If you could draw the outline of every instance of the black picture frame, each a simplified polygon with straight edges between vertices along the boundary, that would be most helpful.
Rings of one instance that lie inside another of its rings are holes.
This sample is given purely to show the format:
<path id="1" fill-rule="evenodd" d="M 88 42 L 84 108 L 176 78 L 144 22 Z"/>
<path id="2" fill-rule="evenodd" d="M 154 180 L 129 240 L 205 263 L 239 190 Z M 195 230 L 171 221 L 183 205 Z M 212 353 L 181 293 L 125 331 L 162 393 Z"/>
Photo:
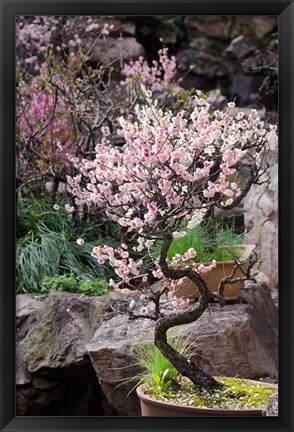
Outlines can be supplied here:
<path id="1" fill-rule="evenodd" d="M 16 1 L 12 0 L 0 0 L 1 62 L 0 90 L 1 104 L 0 129 L 1 135 L 0 156 L 1 172 L 0 195 L 1 209 L 0 242 L 1 264 L 0 305 L 1 342 L 0 367 L 0 425 L 1 431 L 109 431 L 174 431 L 178 430 L 217 431 L 293 431 L 293 314 L 294 310 L 292 286 L 293 282 L 293 209 L 294 161 L 293 157 L 294 65 L 293 51 L 294 45 L 294 7 L 293 0 L 264 0 L 254 1 L 224 0 L 185 0 L 181 2 L 177 0 L 144 1 L 132 0 L 125 1 L 73 0 Z M 214 418 L 95 417 L 16 417 L 15 411 L 15 164 L 15 15 L 241 15 L 278 15 L 279 19 L 279 281 L 280 297 L 279 301 L 280 337 L 279 397 L 280 407 L 278 417 Z"/>

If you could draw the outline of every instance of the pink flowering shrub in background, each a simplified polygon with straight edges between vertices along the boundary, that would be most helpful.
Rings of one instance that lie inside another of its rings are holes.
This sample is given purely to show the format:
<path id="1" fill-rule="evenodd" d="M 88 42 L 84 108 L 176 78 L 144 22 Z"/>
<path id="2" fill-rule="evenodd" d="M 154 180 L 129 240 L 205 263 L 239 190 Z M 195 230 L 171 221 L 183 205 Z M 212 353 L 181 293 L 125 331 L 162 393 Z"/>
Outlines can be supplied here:
<path id="1" fill-rule="evenodd" d="M 121 149 L 112 146 L 110 130 L 104 130 L 104 136 L 95 149 L 96 154 L 94 160 L 74 158 L 73 162 L 80 173 L 73 177 L 68 176 L 68 190 L 75 198 L 75 206 L 91 205 L 98 210 L 103 210 L 109 219 L 120 225 L 123 233 L 120 246 L 116 248 L 107 245 L 94 247 L 92 254 L 100 264 L 108 262 L 112 265 L 119 279 L 127 282 L 134 276 L 139 275 L 143 263 L 142 259 L 136 260 L 132 257 L 133 251 L 147 251 L 158 240 L 163 241 L 159 257 L 154 262 L 153 275 L 162 279 L 162 289 L 155 293 L 147 280 L 143 295 L 154 301 L 154 309 L 143 307 L 136 314 L 133 303 L 130 307 L 133 317 L 145 317 L 155 321 L 155 343 L 161 351 L 182 374 L 189 377 L 193 382 L 210 387 L 216 384 L 214 378 L 199 368 L 196 363 L 190 363 L 167 343 L 166 332 L 171 327 L 194 321 L 200 317 L 213 297 L 200 275 L 210 270 L 214 265 L 177 268 L 173 264 L 197 257 L 197 251 L 191 248 L 182 256 L 174 256 L 171 263 L 167 259 L 167 253 L 173 237 L 185 236 L 185 231 L 181 231 L 182 222 L 186 219 L 195 225 L 206 215 L 210 215 L 213 208 L 231 209 L 240 203 L 252 185 L 258 183 L 265 169 L 262 161 L 272 134 L 276 134 L 274 126 L 266 128 L 253 109 L 247 119 L 241 112 L 235 118 L 230 115 L 230 110 L 235 105 L 229 102 L 227 110 L 215 112 L 199 91 L 193 99 L 194 110 L 190 113 L 183 111 L 177 113 L 159 108 L 157 100 L 152 99 L 152 92 L 141 85 L 146 104 L 135 106 L 134 115 L 118 119 L 125 144 Z M 187 277 L 197 284 L 200 294 L 199 303 L 191 304 L 181 298 L 174 307 L 167 306 L 168 301 L 176 302 L 170 290 L 175 281 Z M 239 186 L 236 179 L 238 173 L 242 174 L 243 181 Z M 129 250 L 129 238 L 137 243 Z M 222 302 L 223 287 L 216 296 Z M 244 279 L 250 278 L 250 267 Z M 229 282 L 234 283 L 233 276 Z"/>
<path id="2" fill-rule="evenodd" d="M 141 56 L 139 61 L 122 64 L 119 58 L 112 61 L 103 61 L 94 68 L 90 67 L 91 53 L 82 51 L 80 33 L 94 35 L 98 39 L 107 39 L 112 26 L 107 23 L 94 22 L 90 16 L 87 21 L 88 25 L 84 28 L 79 28 L 75 34 L 71 34 L 68 27 L 68 22 L 61 17 L 46 17 L 17 17 L 17 52 L 23 53 L 17 59 L 17 180 L 20 187 L 32 184 L 32 179 L 42 187 L 44 180 L 54 181 L 56 191 L 59 182 L 66 184 L 66 176 L 69 172 L 66 153 L 77 156 L 82 155 L 86 156 L 94 151 L 97 141 L 101 139 L 104 128 L 111 128 L 113 141 L 122 139 L 116 134 L 118 127 L 117 116 L 133 112 L 133 100 L 141 101 L 140 88 L 141 83 L 153 90 L 164 92 L 167 85 L 175 84 L 176 61 L 174 57 L 169 58 L 167 47 L 158 51 L 159 61 L 154 60 L 151 67 Z M 113 70 L 122 76 L 122 82 L 114 85 L 112 81 Z M 131 97 L 128 97 L 128 87 L 132 88 Z"/>
<path id="3" fill-rule="evenodd" d="M 19 138 L 25 147 L 34 141 L 35 149 L 39 154 L 40 159 L 45 157 L 52 165 L 64 163 L 68 160 L 66 155 L 70 150 L 72 146 L 72 129 L 69 116 L 67 112 L 67 106 L 65 102 L 59 94 L 47 84 L 46 78 L 47 64 L 43 63 L 40 67 L 38 76 L 32 78 L 29 84 L 22 82 L 19 84 L 25 88 L 18 102 L 17 109 L 17 124 L 19 131 Z"/>
<path id="4" fill-rule="evenodd" d="M 54 194 L 59 183 L 65 183 L 69 167 L 67 159 L 68 153 L 77 155 L 89 151 L 95 142 L 97 131 L 114 108 L 112 101 L 104 96 L 105 92 L 109 90 L 109 83 L 102 88 L 104 74 L 110 69 L 111 64 L 103 65 L 95 71 L 87 68 L 88 54 L 82 52 L 79 45 L 81 41 L 78 34 L 70 34 L 68 27 L 68 21 L 62 17 L 43 16 L 45 17 L 18 17 L 16 24 L 17 74 L 17 181 L 20 188 L 37 184 L 42 191 L 46 180 L 54 182 Z M 110 27 L 107 23 L 95 26 L 89 16 L 87 27 L 83 29 L 85 34 L 97 32 L 97 38 L 107 37 Z"/>

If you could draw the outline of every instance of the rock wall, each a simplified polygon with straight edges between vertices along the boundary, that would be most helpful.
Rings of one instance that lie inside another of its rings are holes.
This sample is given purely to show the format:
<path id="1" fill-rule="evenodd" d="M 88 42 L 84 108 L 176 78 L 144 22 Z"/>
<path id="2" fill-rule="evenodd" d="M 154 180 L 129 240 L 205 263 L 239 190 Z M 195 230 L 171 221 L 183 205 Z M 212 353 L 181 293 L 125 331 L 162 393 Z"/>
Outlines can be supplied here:
<path id="1" fill-rule="evenodd" d="M 237 106 L 257 105 L 261 108 L 265 107 L 271 111 L 277 109 L 278 101 L 277 68 L 278 56 L 277 31 L 278 27 L 278 16 L 199 16 L 68 16 L 60 17 L 60 22 L 53 33 L 53 44 L 58 45 L 63 36 L 69 52 L 70 64 L 75 65 L 73 54 L 78 45 L 84 53 L 92 55 L 90 63 L 94 67 L 103 59 L 112 60 L 129 61 L 142 55 L 151 62 L 158 57 L 156 52 L 165 45 L 177 59 L 177 68 L 183 78 L 180 85 L 187 89 L 193 87 L 206 91 L 220 89 L 223 96 L 230 100 L 235 99 Z M 99 40 L 97 37 L 104 24 L 108 25 L 109 35 Z M 21 58 L 26 55 L 20 41 L 16 51 Z M 32 23 L 33 17 L 26 17 L 28 24 Z"/>
<path id="2" fill-rule="evenodd" d="M 275 41 L 277 33 L 277 16 L 166 16 L 145 17 L 115 17 L 109 18 L 109 23 L 114 25 L 110 33 L 109 48 L 106 48 L 106 57 L 115 58 L 113 44 L 117 39 L 117 45 L 123 44 L 124 51 L 122 60 L 129 60 L 145 54 L 146 58 L 151 61 L 157 58 L 157 52 L 164 44 L 177 59 L 177 68 L 180 76 L 184 76 L 180 85 L 187 89 L 194 87 L 201 90 L 208 91 L 220 89 L 223 96 L 230 100 L 235 99 L 237 106 L 247 106 L 252 103 L 273 110 L 277 109 L 278 100 L 277 73 L 277 45 Z M 94 43 L 93 54 L 94 61 L 100 59 L 102 49 Z M 106 18 L 94 17 L 95 22 L 106 22 Z M 119 39 L 119 34 L 125 38 L 125 42 Z"/>
<path id="3" fill-rule="evenodd" d="M 244 201 L 245 242 L 252 244 L 256 244 L 259 251 L 261 261 L 259 265 L 259 269 L 266 274 L 269 280 L 269 286 L 273 289 L 277 288 L 278 284 L 278 137 L 272 133 L 272 138 L 267 156 L 267 161 L 269 168 L 261 180 L 269 179 L 264 184 L 252 187 Z"/>

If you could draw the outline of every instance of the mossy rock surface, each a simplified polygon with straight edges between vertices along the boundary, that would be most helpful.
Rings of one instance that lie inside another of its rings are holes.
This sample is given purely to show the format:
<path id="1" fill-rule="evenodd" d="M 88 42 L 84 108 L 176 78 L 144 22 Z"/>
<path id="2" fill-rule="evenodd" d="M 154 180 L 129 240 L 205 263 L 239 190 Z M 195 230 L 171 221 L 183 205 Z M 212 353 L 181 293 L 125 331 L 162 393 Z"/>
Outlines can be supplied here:
<path id="1" fill-rule="evenodd" d="M 22 357 L 28 368 L 29 372 L 35 372 L 43 368 L 57 368 L 66 367 L 77 363 L 84 362 L 87 355 L 86 344 L 90 341 L 101 322 L 105 310 L 110 303 L 105 297 L 97 297 L 97 298 L 80 295 L 61 292 L 51 291 L 47 299 L 44 304 L 44 308 L 40 312 L 36 325 L 29 330 L 25 338 L 20 342 L 19 346 Z"/>

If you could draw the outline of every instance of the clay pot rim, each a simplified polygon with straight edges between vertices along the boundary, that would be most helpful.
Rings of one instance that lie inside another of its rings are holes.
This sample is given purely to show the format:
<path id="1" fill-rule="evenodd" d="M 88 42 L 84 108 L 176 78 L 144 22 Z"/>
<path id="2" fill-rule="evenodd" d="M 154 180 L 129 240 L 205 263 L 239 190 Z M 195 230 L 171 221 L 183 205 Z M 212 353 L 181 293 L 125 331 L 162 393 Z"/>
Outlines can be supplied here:
<path id="1" fill-rule="evenodd" d="M 202 413 L 206 416 L 207 414 L 212 416 L 215 415 L 219 415 L 224 416 L 233 414 L 237 416 L 240 415 L 244 416 L 244 415 L 248 416 L 252 415 L 256 416 L 258 414 L 263 416 L 264 407 L 258 408 L 253 408 L 247 409 L 245 408 L 241 409 L 219 408 L 198 407 L 194 406 L 190 406 L 164 401 L 159 400 L 145 394 L 142 389 L 147 385 L 143 383 L 136 388 L 136 392 L 139 398 L 140 399 L 152 405 L 172 408 L 179 409 L 184 412 L 196 412 L 200 414 Z M 243 379 L 252 383 L 256 383 L 267 386 L 277 387 L 277 385 L 270 383 L 262 382 L 255 380 L 247 379 Z"/>

